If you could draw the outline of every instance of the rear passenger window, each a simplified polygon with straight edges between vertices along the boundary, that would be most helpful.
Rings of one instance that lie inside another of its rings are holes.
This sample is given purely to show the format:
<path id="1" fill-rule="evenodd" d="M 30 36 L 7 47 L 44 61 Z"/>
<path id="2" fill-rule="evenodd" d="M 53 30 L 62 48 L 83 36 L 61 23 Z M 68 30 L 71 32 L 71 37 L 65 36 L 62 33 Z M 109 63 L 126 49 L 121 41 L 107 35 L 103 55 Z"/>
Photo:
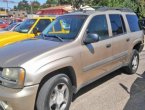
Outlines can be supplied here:
<path id="1" fill-rule="evenodd" d="M 104 15 L 99 15 L 97 16 L 96 16 L 93 18 L 92 19 L 90 22 L 89 26 L 88 27 L 88 33 L 94 33 L 98 34 L 98 35 L 100 39 L 101 40 L 109 38 L 108 29 L 107 21 L 106 20 L 106 16 Z"/>
<path id="2" fill-rule="evenodd" d="M 127 19 L 130 29 L 131 32 L 139 31 L 140 29 L 138 22 L 138 17 L 135 15 L 126 15 Z"/>
<path id="3" fill-rule="evenodd" d="M 126 31 L 126 30 L 123 18 L 121 15 L 117 14 L 113 14 L 109 15 L 110 20 L 112 29 L 113 36 L 114 36 L 125 33 Z"/>

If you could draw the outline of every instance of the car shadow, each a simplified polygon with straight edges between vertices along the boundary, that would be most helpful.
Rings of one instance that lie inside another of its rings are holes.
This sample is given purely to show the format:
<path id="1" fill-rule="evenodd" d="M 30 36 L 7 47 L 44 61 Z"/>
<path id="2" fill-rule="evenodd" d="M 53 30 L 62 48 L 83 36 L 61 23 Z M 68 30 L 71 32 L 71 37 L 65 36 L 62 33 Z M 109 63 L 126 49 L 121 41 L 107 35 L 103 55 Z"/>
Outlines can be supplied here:
<path id="1" fill-rule="evenodd" d="M 130 93 L 130 97 L 125 106 L 123 110 L 145 110 L 145 73 L 144 71 L 142 75 L 138 74 L 137 75 L 139 76 L 133 83 L 131 87 L 130 92 L 125 85 L 121 84 L 120 85 L 129 95 Z"/>
<path id="2" fill-rule="evenodd" d="M 72 101 L 76 100 L 78 97 L 86 93 L 96 87 L 111 79 L 117 76 L 118 75 L 119 75 L 123 72 L 121 70 L 117 70 L 101 78 L 86 86 L 82 88 L 73 96 L 73 100 Z"/>

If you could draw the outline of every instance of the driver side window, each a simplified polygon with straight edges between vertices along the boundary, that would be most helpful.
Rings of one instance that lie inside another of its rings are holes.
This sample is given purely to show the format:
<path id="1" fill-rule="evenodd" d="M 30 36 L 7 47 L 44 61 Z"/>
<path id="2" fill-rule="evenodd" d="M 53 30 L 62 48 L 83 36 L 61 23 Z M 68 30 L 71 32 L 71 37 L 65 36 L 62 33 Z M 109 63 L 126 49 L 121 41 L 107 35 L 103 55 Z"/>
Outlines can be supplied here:
<path id="1" fill-rule="evenodd" d="M 41 32 L 52 22 L 48 19 L 40 19 L 37 24 L 36 26 L 40 32 Z"/>
<path id="2" fill-rule="evenodd" d="M 98 35 L 100 40 L 103 40 L 109 38 L 108 29 L 108 27 L 106 17 L 105 15 L 98 15 L 94 17 L 93 16 L 92 20 L 91 20 L 87 30 L 87 33 L 93 33 Z"/>

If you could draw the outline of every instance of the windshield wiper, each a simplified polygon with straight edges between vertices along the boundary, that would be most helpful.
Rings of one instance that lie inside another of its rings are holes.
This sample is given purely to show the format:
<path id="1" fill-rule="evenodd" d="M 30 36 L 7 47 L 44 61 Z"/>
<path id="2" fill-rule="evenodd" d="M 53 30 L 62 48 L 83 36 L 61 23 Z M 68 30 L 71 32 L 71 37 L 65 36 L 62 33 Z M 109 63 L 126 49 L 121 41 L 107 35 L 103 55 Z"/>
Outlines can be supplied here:
<path id="1" fill-rule="evenodd" d="M 50 35 L 42 34 L 43 38 L 45 39 L 51 37 L 56 38 L 60 41 L 63 42 L 64 40 L 60 37 L 56 35 Z"/>

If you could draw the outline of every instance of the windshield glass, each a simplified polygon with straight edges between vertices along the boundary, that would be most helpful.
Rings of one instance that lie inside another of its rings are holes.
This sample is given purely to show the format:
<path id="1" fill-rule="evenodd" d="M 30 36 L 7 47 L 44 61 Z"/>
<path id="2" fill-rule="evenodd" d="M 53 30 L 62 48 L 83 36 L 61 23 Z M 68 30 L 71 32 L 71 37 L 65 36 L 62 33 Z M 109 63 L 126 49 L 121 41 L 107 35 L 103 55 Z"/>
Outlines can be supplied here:
<path id="1" fill-rule="evenodd" d="M 11 30 L 15 25 L 16 27 L 17 23 L 13 23 L 11 24 L 5 28 L 3 29 L 6 31 L 7 31 Z"/>
<path id="2" fill-rule="evenodd" d="M 81 28 L 84 22 L 87 17 L 86 15 L 64 15 L 66 16 L 61 16 L 59 17 L 50 24 L 42 33 L 43 34 L 48 37 L 57 36 L 61 38 L 62 39 L 75 39 Z"/>
<path id="3" fill-rule="evenodd" d="M 22 33 L 28 33 L 31 28 L 36 21 L 36 19 L 28 19 L 26 20 L 19 25 L 19 26 L 14 29 L 14 31 L 16 31 Z"/>

